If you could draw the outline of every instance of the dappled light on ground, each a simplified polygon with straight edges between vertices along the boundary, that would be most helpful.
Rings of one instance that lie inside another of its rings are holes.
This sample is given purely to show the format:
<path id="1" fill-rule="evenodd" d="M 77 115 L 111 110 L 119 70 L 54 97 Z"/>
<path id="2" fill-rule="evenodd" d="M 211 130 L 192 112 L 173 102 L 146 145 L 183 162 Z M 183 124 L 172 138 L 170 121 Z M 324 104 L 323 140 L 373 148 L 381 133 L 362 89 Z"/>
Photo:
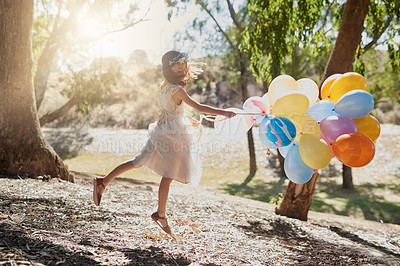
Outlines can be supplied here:
<path id="1" fill-rule="evenodd" d="M 391 224 L 385 224 L 339 216 L 311 212 L 308 222 L 301 221 L 274 215 L 274 205 L 207 191 L 200 188 L 190 189 L 186 186 L 173 183 L 167 214 L 176 240 L 163 233 L 149 217 L 156 207 L 157 185 L 153 183 L 129 179 L 117 179 L 107 188 L 100 207 L 95 207 L 91 200 L 92 190 L 91 176 L 77 174 L 77 184 L 68 183 L 54 179 L 49 181 L 13 179 L 0 179 L 0 216 L 4 218 L 0 222 L 0 257 L 18 264 L 41 263 L 47 264 L 124 265 L 128 264 L 141 265 L 187 265 L 194 263 L 209 265 L 244 265 L 265 264 L 269 265 L 302 264 L 314 265 L 321 264 L 350 265 L 369 264 L 392 265 L 400 259 L 400 226 Z"/>

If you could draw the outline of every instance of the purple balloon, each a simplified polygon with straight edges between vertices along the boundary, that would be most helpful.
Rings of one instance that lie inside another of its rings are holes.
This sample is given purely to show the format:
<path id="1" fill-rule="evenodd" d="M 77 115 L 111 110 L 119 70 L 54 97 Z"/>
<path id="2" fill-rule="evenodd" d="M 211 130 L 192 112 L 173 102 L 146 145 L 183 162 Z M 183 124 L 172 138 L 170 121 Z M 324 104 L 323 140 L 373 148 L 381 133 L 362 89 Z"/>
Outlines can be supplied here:
<path id="1" fill-rule="evenodd" d="M 349 118 L 344 116 L 329 116 L 321 121 L 320 123 L 320 127 L 322 132 L 327 139 L 333 143 L 336 138 L 343 134 L 349 133 L 356 132 L 358 131 L 356 126 L 354 122 Z"/>

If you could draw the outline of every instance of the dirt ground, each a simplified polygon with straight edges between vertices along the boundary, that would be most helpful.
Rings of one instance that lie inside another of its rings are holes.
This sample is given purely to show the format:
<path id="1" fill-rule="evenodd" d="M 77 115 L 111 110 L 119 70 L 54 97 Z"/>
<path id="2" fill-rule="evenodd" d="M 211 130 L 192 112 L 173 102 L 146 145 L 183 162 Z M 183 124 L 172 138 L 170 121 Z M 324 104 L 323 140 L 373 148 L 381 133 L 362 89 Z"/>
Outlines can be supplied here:
<path id="1" fill-rule="evenodd" d="M 96 207 L 92 202 L 92 175 L 76 173 L 76 183 L 69 183 L 55 179 L 49 181 L 0 178 L 0 265 L 7 265 L 400 265 L 400 226 L 334 215 L 310 212 L 307 222 L 274 215 L 274 205 L 173 183 L 168 208 L 168 214 L 170 225 L 176 236 L 176 240 L 164 234 L 149 216 L 155 210 L 157 201 L 157 184 L 125 179 L 117 179 L 107 188 L 100 207 Z"/>

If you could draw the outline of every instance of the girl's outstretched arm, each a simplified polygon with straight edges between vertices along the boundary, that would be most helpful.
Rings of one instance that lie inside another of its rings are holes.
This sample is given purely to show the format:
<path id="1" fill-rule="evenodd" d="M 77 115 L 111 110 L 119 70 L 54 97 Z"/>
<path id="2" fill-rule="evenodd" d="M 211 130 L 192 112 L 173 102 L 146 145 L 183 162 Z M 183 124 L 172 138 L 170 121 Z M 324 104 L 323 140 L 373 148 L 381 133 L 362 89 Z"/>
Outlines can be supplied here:
<path id="1" fill-rule="evenodd" d="M 175 102 L 180 102 L 180 99 L 181 100 L 193 108 L 200 112 L 205 114 L 220 115 L 224 116 L 228 118 L 231 118 L 237 115 L 236 114 L 235 112 L 227 111 L 222 109 L 209 106 L 204 104 L 200 104 L 187 94 L 185 90 L 181 88 L 175 93 L 172 97 Z"/>

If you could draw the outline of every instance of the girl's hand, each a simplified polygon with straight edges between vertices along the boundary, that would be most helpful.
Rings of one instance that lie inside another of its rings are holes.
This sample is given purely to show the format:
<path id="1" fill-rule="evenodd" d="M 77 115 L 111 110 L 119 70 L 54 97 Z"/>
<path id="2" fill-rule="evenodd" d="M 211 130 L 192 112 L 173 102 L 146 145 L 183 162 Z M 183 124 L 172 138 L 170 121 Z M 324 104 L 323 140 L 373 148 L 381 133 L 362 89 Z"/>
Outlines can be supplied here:
<path id="1" fill-rule="evenodd" d="M 235 112 L 229 111 L 224 111 L 223 117 L 224 116 L 228 118 L 232 118 L 237 115 Z"/>

